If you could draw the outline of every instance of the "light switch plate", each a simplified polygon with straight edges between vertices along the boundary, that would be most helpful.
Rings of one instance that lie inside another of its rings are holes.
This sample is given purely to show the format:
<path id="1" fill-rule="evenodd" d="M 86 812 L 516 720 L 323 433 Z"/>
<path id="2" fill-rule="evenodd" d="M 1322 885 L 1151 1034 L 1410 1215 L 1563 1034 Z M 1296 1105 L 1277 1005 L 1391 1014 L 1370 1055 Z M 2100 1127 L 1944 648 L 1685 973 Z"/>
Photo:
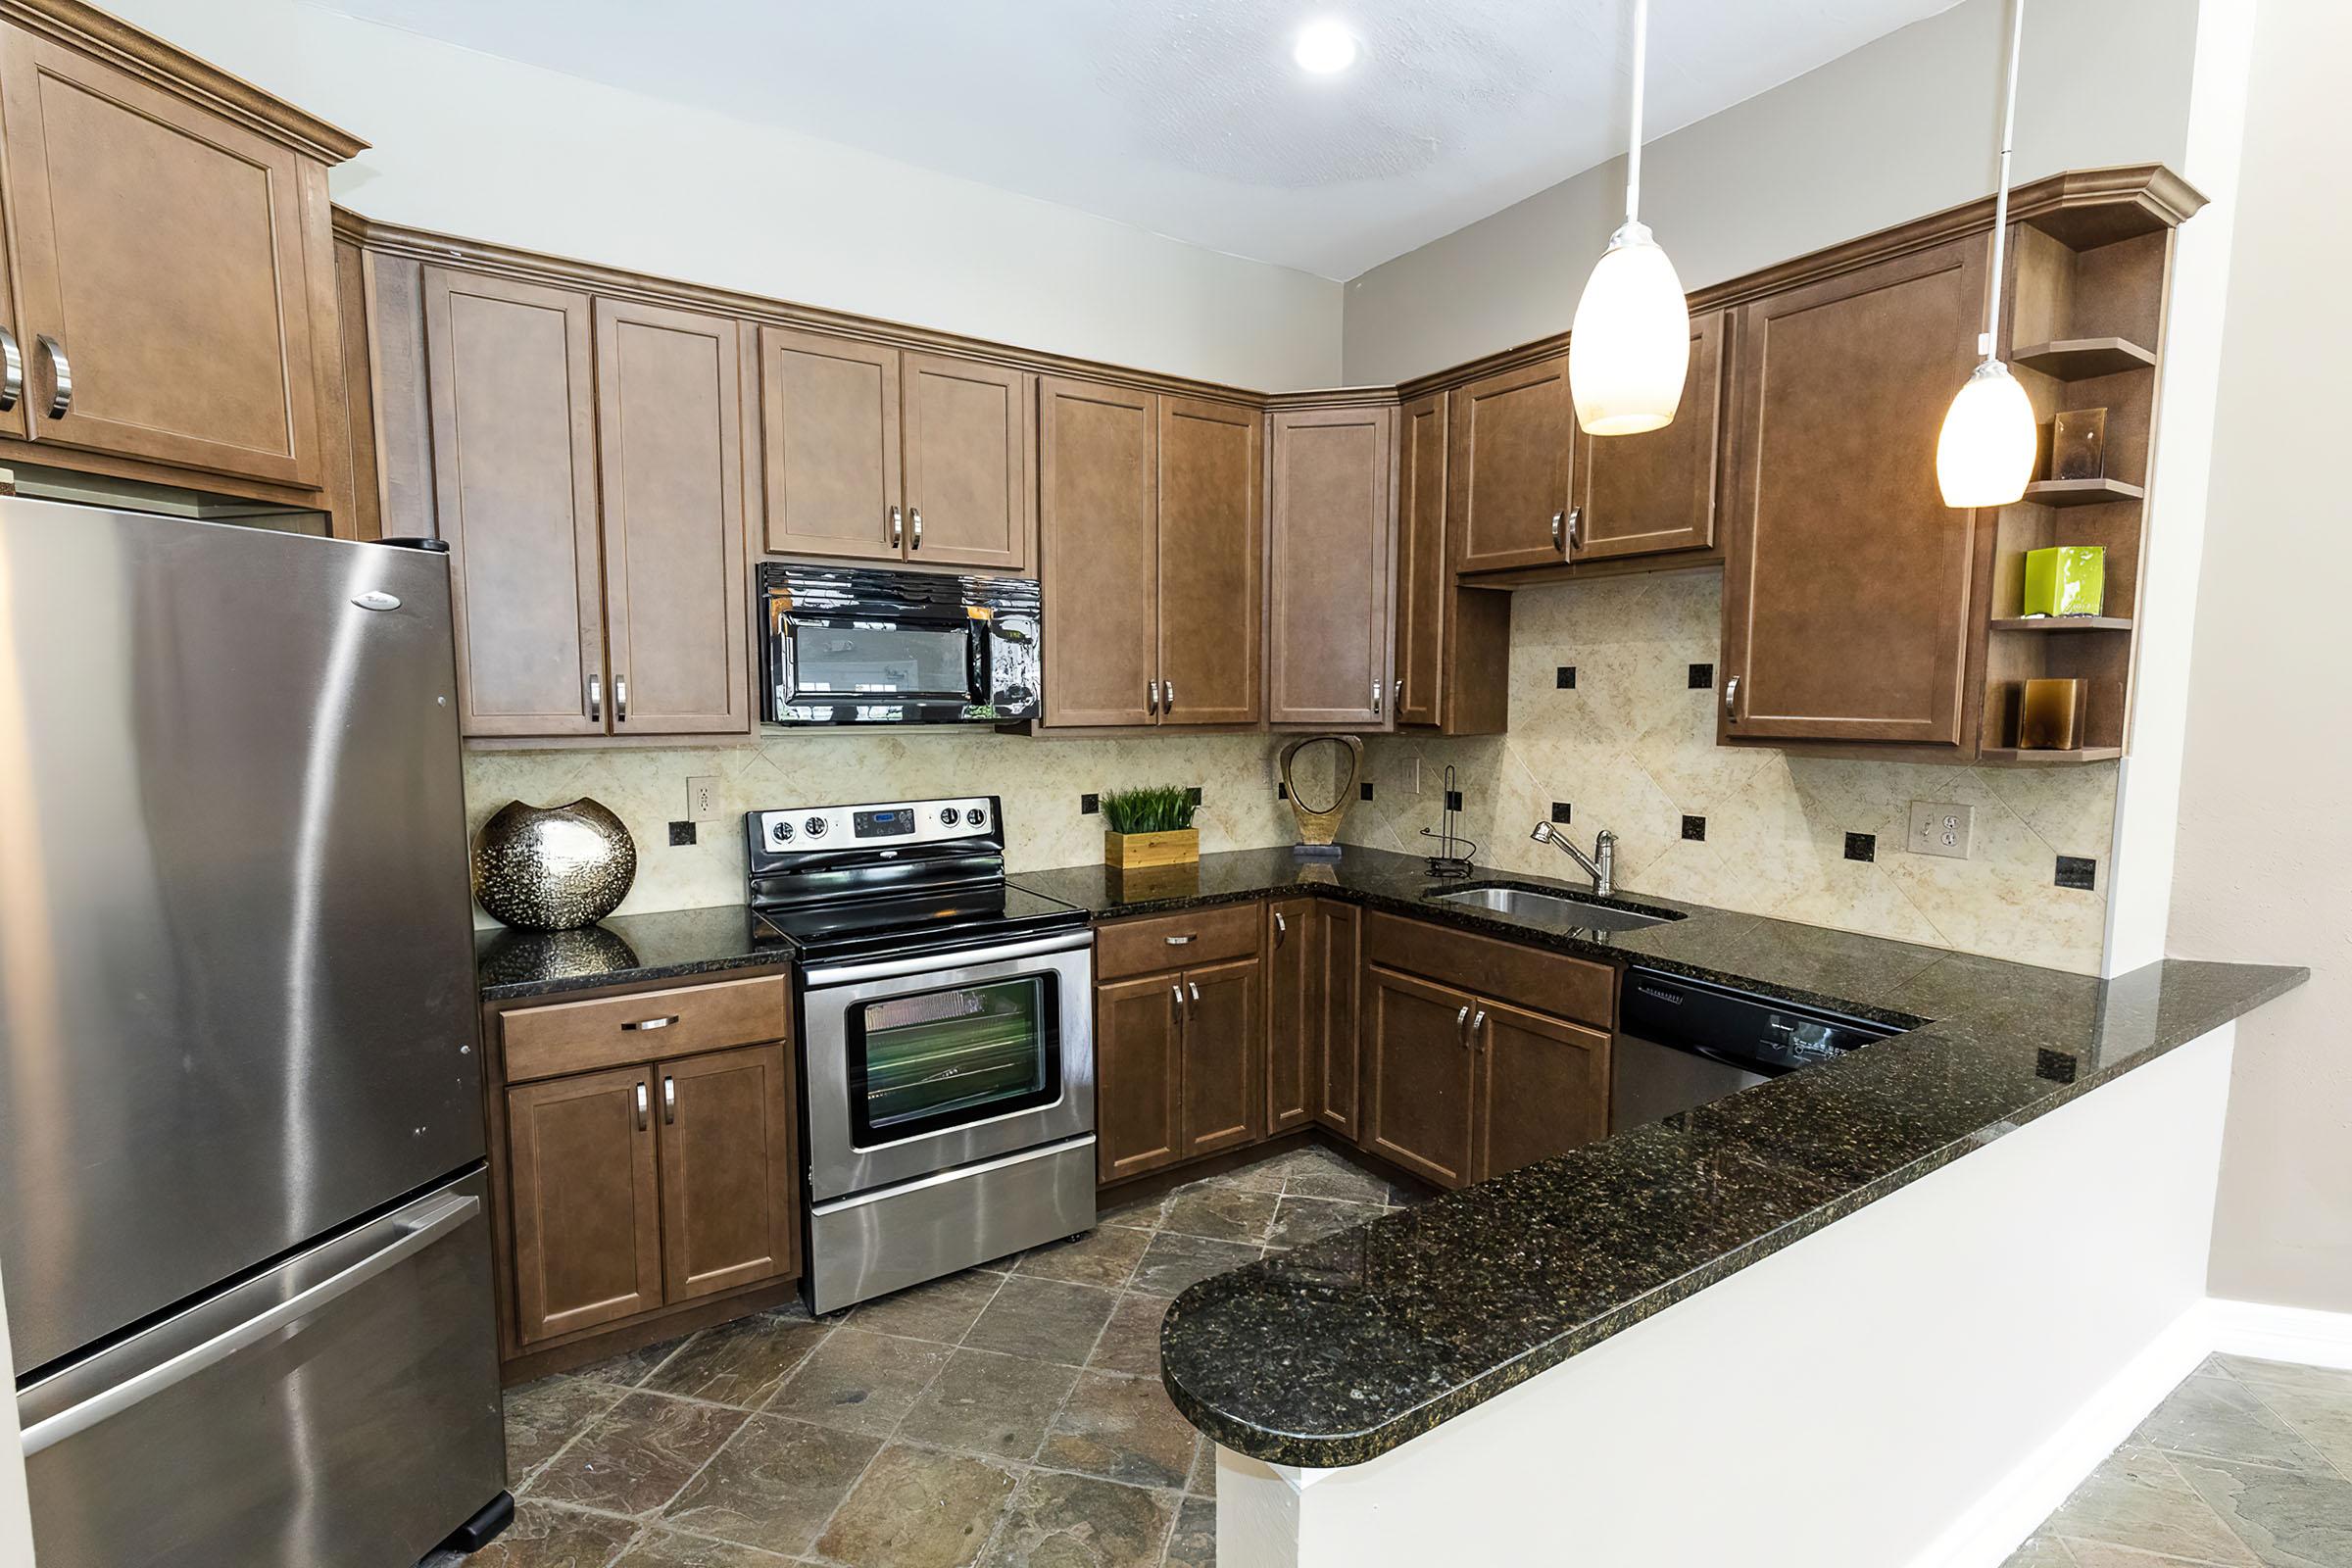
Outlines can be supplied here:
<path id="1" fill-rule="evenodd" d="M 1913 802 L 1911 808 L 1910 822 L 1906 848 L 1917 854 L 1966 859 L 1972 857 L 1974 807 L 1959 804 Z"/>
<path id="2" fill-rule="evenodd" d="M 687 781 L 689 803 L 688 819 L 696 821 L 715 820 L 719 814 L 719 779 L 715 776 L 690 776 Z"/>

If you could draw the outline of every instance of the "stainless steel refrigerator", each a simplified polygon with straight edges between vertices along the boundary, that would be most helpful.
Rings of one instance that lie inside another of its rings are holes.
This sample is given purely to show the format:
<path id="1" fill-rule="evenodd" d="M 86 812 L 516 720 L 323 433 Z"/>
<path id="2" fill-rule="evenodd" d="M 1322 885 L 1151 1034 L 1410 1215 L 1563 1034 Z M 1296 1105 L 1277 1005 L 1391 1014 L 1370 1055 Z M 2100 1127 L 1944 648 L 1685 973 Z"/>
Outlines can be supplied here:
<path id="1" fill-rule="evenodd" d="M 406 1568 L 481 1509 L 505 1502 L 447 563 L 440 554 L 17 499 L 0 499 L 0 1258 L 40 1568 Z"/>

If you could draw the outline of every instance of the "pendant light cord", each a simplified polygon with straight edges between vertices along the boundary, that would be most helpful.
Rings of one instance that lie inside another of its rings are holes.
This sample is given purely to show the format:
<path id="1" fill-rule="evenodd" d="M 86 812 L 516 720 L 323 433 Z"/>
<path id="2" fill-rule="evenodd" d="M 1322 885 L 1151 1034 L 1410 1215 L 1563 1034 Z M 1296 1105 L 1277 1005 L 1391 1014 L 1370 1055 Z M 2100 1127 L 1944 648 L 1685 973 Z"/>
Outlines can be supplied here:
<path id="1" fill-rule="evenodd" d="M 1632 119 L 1629 139 L 1629 173 L 1626 204 L 1626 222 L 1631 223 L 1638 221 L 1642 133 L 1648 0 L 1635 0 L 1636 36 L 1634 41 L 1632 95 Z"/>
<path id="2" fill-rule="evenodd" d="M 1999 151 L 1999 170 L 1993 236 L 1992 267 L 1985 326 L 1980 341 L 1980 351 L 1986 363 L 1993 362 L 2004 270 L 2011 160 L 2014 135 L 2023 28 L 2027 0 L 2013 0 L 2013 25 L 2007 72 L 2006 96 Z"/>

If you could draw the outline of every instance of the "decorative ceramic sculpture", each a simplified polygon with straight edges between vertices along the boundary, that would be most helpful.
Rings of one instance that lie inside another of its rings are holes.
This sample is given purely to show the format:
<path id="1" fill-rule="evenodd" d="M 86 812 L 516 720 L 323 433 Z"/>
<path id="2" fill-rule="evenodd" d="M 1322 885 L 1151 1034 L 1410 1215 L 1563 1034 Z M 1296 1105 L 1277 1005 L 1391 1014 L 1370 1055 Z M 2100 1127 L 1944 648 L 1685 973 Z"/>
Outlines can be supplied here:
<path id="1" fill-rule="evenodd" d="M 513 801 L 491 815 L 476 837 L 471 858 L 473 893 L 485 910 L 505 924 L 529 930 L 562 931 L 593 925 L 616 907 L 632 886 L 636 865 L 636 847 L 621 820 L 603 805 L 585 797 L 563 807 L 537 808 Z"/>
<path id="2" fill-rule="evenodd" d="M 1300 833 L 1299 852 L 1337 854 L 1333 848 L 1338 831 L 1356 795 L 1364 749 L 1360 738 L 1350 735 L 1306 736 L 1286 745 L 1280 754 L 1280 773 Z M 1346 756 L 1344 776 L 1336 776 L 1335 798 L 1328 807 L 1318 808 L 1306 803 L 1293 774 L 1294 757 L 1306 746 L 1328 744 L 1340 747 Z"/>

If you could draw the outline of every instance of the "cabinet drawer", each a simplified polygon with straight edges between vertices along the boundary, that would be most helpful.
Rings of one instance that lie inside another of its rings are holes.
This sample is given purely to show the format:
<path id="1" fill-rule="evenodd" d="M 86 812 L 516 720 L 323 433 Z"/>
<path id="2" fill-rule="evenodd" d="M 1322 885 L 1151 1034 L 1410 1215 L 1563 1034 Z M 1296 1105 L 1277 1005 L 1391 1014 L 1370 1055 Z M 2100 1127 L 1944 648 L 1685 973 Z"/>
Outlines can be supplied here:
<path id="1" fill-rule="evenodd" d="M 1367 962 L 1430 978 L 1464 992 L 1606 1029 L 1613 1027 L 1616 971 L 1614 967 L 1396 916 L 1372 913 L 1365 924 L 1364 956 Z"/>
<path id="2" fill-rule="evenodd" d="M 644 992 L 510 1011 L 499 1018 L 507 1080 L 512 1083 L 726 1047 L 778 1041 L 789 1034 L 790 1004 L 786 976 L 769 976 Z"/>
<path id="3" fill-rule="evenodd" d="M 1263 917 L 1260 902 L 1213 906 L 1175 915 L 1146 917 L 1101 926 L 1097 933 L 1096 963 L 1098 979 L 1111 979 L 1174 969 L 1199 963 L 1254 956 L 1259 950 Z"/>

